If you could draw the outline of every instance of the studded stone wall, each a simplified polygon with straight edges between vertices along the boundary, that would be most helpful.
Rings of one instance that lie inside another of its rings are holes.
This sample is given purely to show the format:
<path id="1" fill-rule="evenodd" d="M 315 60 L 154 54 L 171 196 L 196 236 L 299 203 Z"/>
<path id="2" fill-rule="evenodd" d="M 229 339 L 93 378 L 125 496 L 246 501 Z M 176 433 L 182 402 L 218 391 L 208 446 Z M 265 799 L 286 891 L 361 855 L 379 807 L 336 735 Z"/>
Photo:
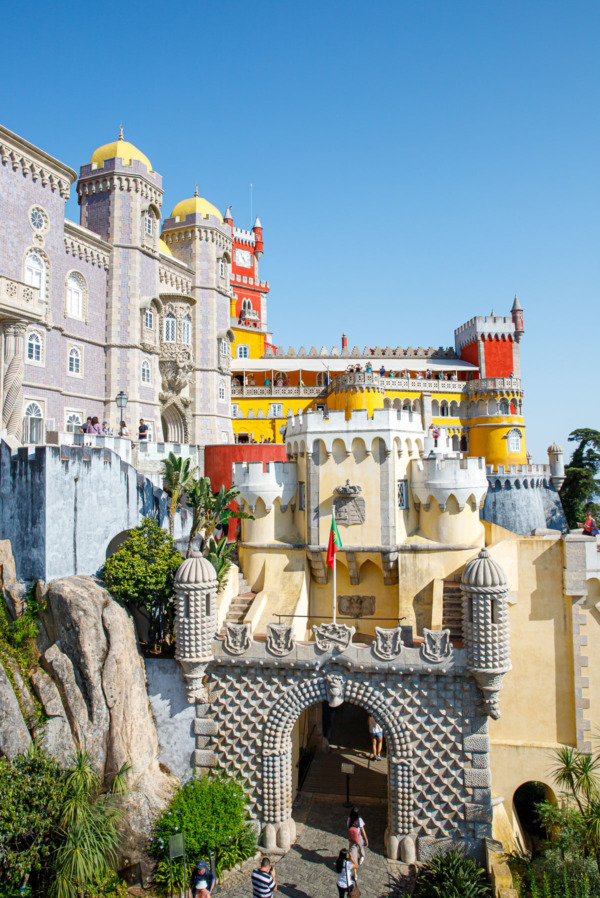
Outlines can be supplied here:
<path id="1" fill-rule="evenodd" d="M 294 724 L 303 710 L 327 699 L 326 677 L 334 672 L 344 679 L 344 700 L 360 706 L 380 719 L 389 746 L 389 831 L 396 839 L 409 834 L 426 844 L 457 837 L 470 842 L 491 835 L 491 801 L 487 721 L 481 710 L 476 683 L 466 670 L 463 650 L 454 650 L 451 659 L 440 664 L 426 663 L 418 649 L 403 647 L 400 659 L 378 664 L 370 648 L 351 645 L 341 654 L 319 653 L 314 643 L 296 644 L 292 655 L 276 661 L 262 643 L 252 641 L 245 655 L 230 657 L 218 641 L 215 659 L 208 668 L 208 688 L 216 733 L 205 747 L 214 752 L 216 763 L 247 781 L 252 801 L 252 812 L 265 828 L 287 826 L 293 801 L 291 735 Z"/>

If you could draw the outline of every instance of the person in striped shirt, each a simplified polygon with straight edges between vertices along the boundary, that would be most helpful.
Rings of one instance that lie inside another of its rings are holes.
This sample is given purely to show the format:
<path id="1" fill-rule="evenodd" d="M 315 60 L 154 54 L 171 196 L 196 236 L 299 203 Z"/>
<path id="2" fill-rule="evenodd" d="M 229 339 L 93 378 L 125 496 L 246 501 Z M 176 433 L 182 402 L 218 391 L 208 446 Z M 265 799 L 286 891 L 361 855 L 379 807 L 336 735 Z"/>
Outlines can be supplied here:
<path id="1" fill-rule="evenodd" d="M 271 898 L 277 889 L 277 885 L 274 875 L 273 868 L 268 857 L 262 857 L 260 868 L 253 871 L 252 876 L 253 898 Z"/>

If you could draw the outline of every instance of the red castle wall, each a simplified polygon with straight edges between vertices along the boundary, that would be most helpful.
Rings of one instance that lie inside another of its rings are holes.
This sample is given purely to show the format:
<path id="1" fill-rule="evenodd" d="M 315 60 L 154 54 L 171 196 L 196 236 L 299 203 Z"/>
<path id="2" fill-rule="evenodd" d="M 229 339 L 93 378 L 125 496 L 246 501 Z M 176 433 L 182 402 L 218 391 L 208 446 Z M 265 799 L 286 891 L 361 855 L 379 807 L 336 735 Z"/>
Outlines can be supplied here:
<path id="1" fill-rule="evenodd" d="M 485 342 L 484 348 L 485 356 L 485 370 L 486 378 L 497 377 L 509 377 L 513 369 L 513 344 L 511 340 L 496 339 L 488 337 Z"/>
<path id="2" fill-rule="evenodd" d="M 461 352 L 461 358 L 466 361 L 479 367 L 478 344 L 475 342 L 466 346 L 462 347 Z"/>

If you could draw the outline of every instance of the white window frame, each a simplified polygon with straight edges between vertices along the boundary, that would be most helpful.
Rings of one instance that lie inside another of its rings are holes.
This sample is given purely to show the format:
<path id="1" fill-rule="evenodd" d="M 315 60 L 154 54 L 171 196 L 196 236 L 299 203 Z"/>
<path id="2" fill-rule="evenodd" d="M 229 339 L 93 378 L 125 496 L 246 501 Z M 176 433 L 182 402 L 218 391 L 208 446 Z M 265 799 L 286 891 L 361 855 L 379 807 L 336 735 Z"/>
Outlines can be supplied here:
<path id="1" fill-rule="evenodd" d="M 249 345 L 245 344 L 241 344 L 237 346 L 236 356 L 239 360 L 239 358 L 250 358 L 250 349 Z"/>
<path id="2" fill-rule="evenodd" d="M 283 411 L 283 403 L 271 403 L 269 409 L 269 417 L 274 418 L 284 418 Z"/>
<path id="3" fill-rule="evenodd" d="M 83 410 L 65 409 L 64 416 L 65 414 L 65 432 L 75 432 L 74 427 L 76 423 L 81 427 L 83 423 L 84 418 L 84 414 Z M 69 422 L 70 417 L 77 418 L 77 422 Z M 69 430 L 69 426 L 71 426 L 72 430 Z"/>
<path id="4" fill-rule="evenodd" d="M 67 275 L 66 294 L 66 300 L 65 315 L 70 318 L 81 320 L 85 320 L 85 301 L 86 283 L 84 277 L 79 272 L 73 271 Z M 77 296 L 77 302 L 74 301 Z"/>
<path id="5" fill-rule="evenodd" d="M 27 333 L 25 348 L 25 363 L 31 365 L 43 367 L 45 362 L 44 353 L 44 339 L 42 334 L 36 330 L 32 330 Z M 30 342 L 37 345 L 39 349 L 39 358 L 37 359 L 30 357 L 29 352 Z"/>
<path id="6" fill-rule="evenodd" d="M 177 323 L 175 315 L 169 312 L 164 319 L 164 342 L 171 343 L 175 343 L 177 340 Z"/>
<path id="7" fill-rule="evenodd" d="M 143 220 L 144 234 L 147 236 L 154 237 L 154 217 L 148 210 L 144 214 L 144 222 Z"/>
<path id="8" fill-rule="evenodd" d="M 231 412 L 232 418 L 237 418 L 238 416 L 239 408 L 239 404 L 235 403 L 231 405 Z"/>
<path id="9" fill-rule="evenodd" d="M 400 510 L 409 510 L 410 506 L 409 498 L 408 479 L 401 479 L 397 481 L 397 505 Z"/>
<path id="10" fill-rule="evenodd" d="M 521 453 L 522 449 L 522 435 L 520 431 L 516 429 L 510 430 L 507 435 L 507 450 L 509 454 L 514 454 Z"/>
<path id="11" fill-rule="evenodd" d="M 182 343 L 186 345 L 191 345 L 191 318 L 187 315 L 181 320 L 181 325 Z"/>
<path id="12" fill-rule="evenodd" d="M 226 264 L 225 259 L 221 258 L 219 261 L 219 273 L 220 277 L 224 279 L 226 276 Z"/>
<path id="13" fill-rule="evenodd" d="M 67 376 L 74 377 L 83 378 L 83 348 L 69 343 L 67 355 Z M 79 371 L 71 370 L 71 358 L 78 358 L 79 362 Z"/>
<path id="14" fill-rule="evenodd" d="M 29 286 L 39 289 L 40 300 L 45 302 L 47 292 L 48 270 L 48 265 L 42 254 L 36 250 L 29 250 L 26 255 L 25 260 L 25 283 Z M 33 264 L 32 261 L 34 258 L 40 262 L 41 268 Z"/>
<path id="15" fill-rule="evenodd" d="M 229 348 L 230 344 L 227 339 L 222 338 L 220 341 L 220 354 L 227 357 L 229 356 Z"/>
<path id="16" fill-rule="evenodd" d="M 150 330 L 154 330 L 154 315 L 152 309 L 146 309 L 144 312 L 144 325 L 145 329 Z"/>
<path id="17" fill-rule="evenodd" d="M 152 384 L 152 371 L 150 363 L 148 359 L 143 359 L 141 365 L 141 381 L 142 385 L 148 386 Z M 147 377 L 145 377 L 145 372 L 147 372 Z"/>
<path id="18" fill-rule="evenodd" d="M 226 398 L 226 388 L 224 380 L 220 380 L 218 386 L 218 399 L 223 402 Z"/>

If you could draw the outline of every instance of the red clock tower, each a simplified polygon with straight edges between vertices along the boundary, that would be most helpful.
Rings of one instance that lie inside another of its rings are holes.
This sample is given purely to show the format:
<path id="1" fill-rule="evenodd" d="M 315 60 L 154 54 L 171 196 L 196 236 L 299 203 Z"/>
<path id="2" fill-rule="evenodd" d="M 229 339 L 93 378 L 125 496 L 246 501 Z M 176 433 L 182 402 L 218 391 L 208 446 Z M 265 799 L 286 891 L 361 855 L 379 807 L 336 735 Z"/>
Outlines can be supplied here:
<path id="1" fill-rule="evenodd" d="M 268 282 L 259 280 L 259 261 L 262 256 L 264 247 L 262 225 L 257 215 L 252 230 L 245 230 L 234 226 L 230 207 L 228 207 L 224 217 L 224 223 L 230 226 L 233 238 L 231 277 L 232 296 L 231 309 L 232 326 L 247 332 L 257 331 L 269 339 L 267 332 L 267 297 L 269 290 Z"/>

